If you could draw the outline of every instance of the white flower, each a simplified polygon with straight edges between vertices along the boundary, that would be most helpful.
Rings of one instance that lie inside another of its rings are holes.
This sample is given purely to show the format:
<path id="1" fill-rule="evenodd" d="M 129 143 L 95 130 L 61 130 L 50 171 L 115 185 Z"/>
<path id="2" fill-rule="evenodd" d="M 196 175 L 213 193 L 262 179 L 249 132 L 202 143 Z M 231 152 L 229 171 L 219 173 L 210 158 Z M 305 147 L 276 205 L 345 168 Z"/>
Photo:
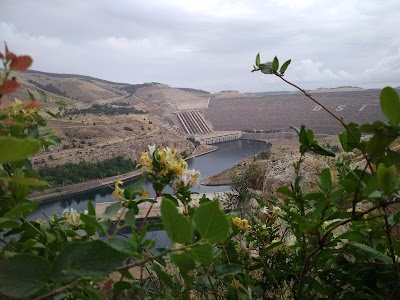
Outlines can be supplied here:
<path id="1" fill-rule="evenodd" d="M 156 149 L 156 145 L 148 145 L 148 146 L 150 157 L 152 157 L 154 152 Z"/>
<path id="2" fill-rule="evenodd" d="M 277 215 L 281 212 L 281 208 L 277 206 L 273 206 L 272 209 L 272 213 L 276 215 Z"/>
<path id="3" fill-rule="evenodd" d="M 265 206 L 261 208 L 260 212 L 263 214 L 267 214 L 268 212 L 268 208 Z"/>
<path id="4" fill-rule="evenodd" d="M 70 225 L 74 226 L 78 226 L 82 224 L 80 219 L 80 215 L 77 211 L 72 208 L 68 209 L 65 209 L 62 214 L 62 216 L 66 218 L 66 222 Z"/>
<path id="5" fill-rule="evenodd" d="M 189 169 L 191 170 L 185 170 L 182 175 L 181 177 L 181 181 L 183 182 L 185 186 L 189 186 L 188 185 L 192 186 L 197 183 L 200 176 L 200 172 L 194 169 Z"/>
<path id="6" fill-rule="evenodd" d="M 87 209 L 86 208 L 83 212 L 83 214 L 88 215 L 88 213 L 89 213 Z"/>

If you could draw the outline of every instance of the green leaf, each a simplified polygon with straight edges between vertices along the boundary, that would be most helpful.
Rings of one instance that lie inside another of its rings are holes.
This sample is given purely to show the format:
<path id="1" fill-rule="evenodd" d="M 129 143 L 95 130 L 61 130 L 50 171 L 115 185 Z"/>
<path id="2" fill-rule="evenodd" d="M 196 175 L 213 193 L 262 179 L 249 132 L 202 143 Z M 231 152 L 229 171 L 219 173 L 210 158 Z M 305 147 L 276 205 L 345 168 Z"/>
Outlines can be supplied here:
<path id="1" fill-rule="evenodd" d="M 272 63 L 272 68 L 274 72 L 277 72 L 279 68 L 279 62 L 277 57 L 275 56 Z"/>
<path id="2" fill-rule="evenodd" d="M 29 137 L 33 138 L 37 138 L 39 137 L 39 133 L 38 128 L 37 126 L 30 126 L 29 128 L 28 126 L 28 131 L 27 133 Z"/>
<path id="3" fill-rule="evenodd" d="M 330 191 L 332 187 L 332 182 L 330 170 L 329 168 L 326 168 L 322 171 L 321 175 L 320 184 L 321 189 L 325 191 Z"/>
<path id="4" fill-rule="evenodd" d="M 387 150 L 387 154 L 388 156 L 391 160 L 394 165 L 399 169 L 400 169 L 400 152 L 397 151 Z"/>
<path id="5" fill-rule="evenodd" d="M 19 228 L 21 224 L 16 220 L 14 219 L 2 217 L 0 217 L 0 229 L 13 228 Z"/>
<path id="6" fill-rule="evenodd" d="M 347 130 L 343 132 L 339 135 L 339 139 L 341 143 L 342 147 L 345 152 L 349 152 L 353 150 L 354 148 L 358 148 L 358 143 L 360 142 L 361 136 L 361 132 L 357 124 L 353 123 L 349 123 L 351 124 L 348 124 L 349 131 L 351 131 L 356 139 L 355 141 L 353 137 Z"/>
<path id="7" fill-rule="evenodd" d="M 131 284 L 129 282 L 125 281 L 117 281 L 119 282 L 115 282 L 113 286 L 113 294 L 115 298 L 117 296 L 123 291 L 131 288 Z"/>
<path id="8" fill-rule="evenodd" d="M 56 277 L 63 282 L 70 282 L 77 278 L 84 277 L 95 278 L 107 275 L 118 267 L 121 266 L 126 256 L 108 245 L 98 240 L 94 241 L 74 243 L 66 246 L 56 258 L 54 264 L 54 272 Z"/>
<path id="9" fill-rule="evenodd" d="M 309 145 L 309 142 L 307 132 L 304 125 L 302 125 L 300 129 L 299 136 L 299 142 L 304 145 Z"/>
<path id="10" fill-rule="evenodd" d="M 24 254 L 22 254 L 0 262 L 0 294 L 14 298 L 24 298 L 32 296 L 45 286 L 45 282 L 49 279 L 50 272 L 52 267 L 49 261 L 42 257 Z"/>
<path id="11" fill-rule="evenodd" d="M 222 265 L 217 265 L 215 268 L 218 274 L 221 278 L 223 278 L 227 276 L 231 276 L 239 274 L 242 272 L 243 267 L 242 265 L 234 264 L 224 264 Z"/>
<path id="12" fill-rule="evenodd" d="M 97 218 L 93 215 L 90 215 L 80 214 L 80 218 L 83 223 L 90 228 L 94 229 L 92 230 L 96 230 L 96 229 L 100 232 L 105 232 L 105 230 L 104 229 L 96 219 Z"/>
<path id="13" fill-rule="evenodd" d="M 136 214 L 137 214 L 135 209 L 133 208 L 131 209 L 129 209 L 125 215 L 124 220 L 124 224 L 134 227 L 136 226 L 136 217 L 135 219 Z"/>
<path id="14" fill-rule="evenodd" d="M 310 146 L 310 150 L 314 153 L 325 156 L 335 157 L 335 154 L 330 150 L 322 147 L 316 143 L 312 143 Z"/>
<path id="15" fill-rule="evenodd" d="M 43 109 L 44 112 L 50 116 L 56 119 L 58 119 L 58 116 L 51 111 L 47 109 Z"/>
<path id="16" fill-rule="evenodd" d="M 48 100 L 47 96 L 46 95 L 43 90 L 41 90 L 37 88 L 36 89 L 40 97 L 43 102 L 47 102 Z"/>
<path id="17" fill-rule="evenodd" d="M 171 289 L 175 288 L 174 287 L 174 283 L 172 279 L 167 273 L 162 270 L 159 264 L 155 263 L 151 266 L 151 268 L 157 275 L 159 279 L 163 282 Z"/>
<path id="18" fill-rule="evenodd" d="M 36 100 L 33 94 L 28 90 L 27 89 L 29 97 L 31 101 L 36 102 Z"/>
<path id="19" fill-rule="evenodd" d="M 115 249 L 125 254 L 130 255 L 134 254 L 136 251 L 129 242 L 126 241 L 121 239 L 114 239 L 110 241 L 110 246 Z"/>
<path id="20" fill-rule="evenodd" d="M 229 224 L 226 217 L 225 213 L 220 209 L 220 205 L 218 199 L 210 202 L 202 204 L 197 208 L 193 216 L 193 221 L 197 230 L 203 239 L 205 239 L 211 242 L 217 242 L 217 243 L 225 241 L 229 233 Z"/>
<path id="21" fill-rule="evenodd" d="M 265 74 L 274 74 L 274 72 L 272 68 L 272 62 L 266 62 L 268 63 L 260 64 L 259 67 L 260 71 Z"/>
<path id="22" fill-rule="evenodd" d="M 122 207 L 122 202 L 114 202 L 106 208 L 104 213 L 99 215 L 100 218 L 105 218 L 110 219 L 116 216 L 119 211 Z"/>
<path id="23" fill-rule="evenodd" d="M 93 201 L 88 201 L 88 215 L 92 215 L 95 216 L 96 214 L 95 208 L 92 202 Z"/>
<path id="24" fill-rule="evenodd" d="M 294 198 L 295 196 L 295 195 L 288 187 L 284 186 L 281 186 L 277 188 L 277 192 L 282 194 L 288 197 Z"/>
<path id="25" fill-rule="evenodd" d="M 213 248 L 211 244 L 203 244 L 188 248 L 187 253 L 194 259 L 200 263 L 203 264 L 207 265 L 211 263 L 213 259 Z"/>
<path id="26" fill-rule="evenodd" d="M 258 53 L 256 57 L 256 58 L 255 64 L 258 68 L 260 64 L 260 54 Z"/>
<path id="27" fill-rule="evenodd" d="M 383 112 L 389 120 L 390 123 L 394 125 L 399 125 L 400 121 L 400 101 L 399 97 L 397 93 L 393 88 L 389 87 L 385 87 L 381 92 L 380 97 L 381 108 Z"/>
<path id="28" fill-rule="evenodd" d="M 386 147 L 386 141 L 387 141 L 385 136 L 377 134 L 374 134 L 368 141 L 365 148 L 370 157 L 374 159 L 378 159 L 380 158 L 384 155 Z"/>
<path id="29" fill-rule="evenodd" d="M 19 205 L 12 209 L 6 212 L 3 216 L 4 217 L 17 217 L 21 216 L 25 217 L 35 210 L 35 209 L 39 204 L 39 202 L 27 202 L 29 203 L 24 203 Z"/>
<path id="30" fill-rule="evenodd" d="M 376 176 L 378 188 L 382 191 L 387 194 L 391 193 L 395 187 L 395 182 L 396 174 L 395 176 L 394 166 L 389 167 L 385 167 L 384 164 L 379 164 L 377 169 L 376 172 Z"/>
<path id="31" fill-rule="evenodd" d="M 138 195 L 142 192 L 145 181 L 144 178 L 140 178 L 138 181 L 131 185 L 130 185 L 124 189 L 124 197 L 127 199 L 131 200 L 135 199 L 137 195 Z"/>
<path id="32" fill-rule="evenodd" d="M 186 273 L 192 270 L 196 267 L 195 261 L 187 254 L 183 253 L 179 253 L 181 254 L 174 254 L 170 257 L 172 262 L 180 269 L 181 273 Z"/>
<path id="33" fill-rule="evenodd" d="M 67 106 L 65 102 L 65 101 L 58 100 L 54 100 L 54 103 L 60 106 L 62 106 L 66 107 Z"/>
<path id="34" fill-rule="evenodd" d="M 291 62 L 291 61 L 290 59 L 286 61 L 281 67 L 279 72 L 283 75 L 285 72 L 287 68 Z"/>
<path id="35" fill-rule="evenodd" d="M 0 163 L 6 163 L 15 162 L 23 160 L 39 151 L 41 147 L 41 143 L 37 140 L 28 138 L 20 139 L 19 138 L 0 136 Z"/>
<path id="36" fill-rule="evenodd" d="M 184 244 L 191 241 L 193 233 L 191 225 L 188 219 L 184 215 L 179 213 L 176 206 L 172 202 L 172 201 L 164 197 L 163 197 L 160 210 L 161 212 L 161 217 L 163 222 L 164 228 L 167 234 L 171 241 L 177 243 Z"/>
<path id="37" fill-rule="evenodd" d="M 358 243 L 353 241 L 349 241 L 348 243 L 356 247 L 367 254 L 373 258 L 377 259 L 387 264 L 391 264 L 392 261 L 390 257 L 375 249 L 368 246 L 364 244 Z"/>

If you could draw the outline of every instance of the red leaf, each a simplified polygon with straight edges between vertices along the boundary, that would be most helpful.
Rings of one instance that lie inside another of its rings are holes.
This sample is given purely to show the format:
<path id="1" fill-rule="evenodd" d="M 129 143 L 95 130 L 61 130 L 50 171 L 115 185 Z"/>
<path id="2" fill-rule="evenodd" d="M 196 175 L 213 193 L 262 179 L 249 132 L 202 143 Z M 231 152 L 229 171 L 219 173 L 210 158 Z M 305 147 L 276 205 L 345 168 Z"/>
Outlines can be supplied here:
<path id="1" fill-rule="evenodd" d="M 32 62 L 32 58 L 29 56 L 17 56 L 16 58 L 12 59 L 12 61 L 10 65 L 10 69 L 21 71 L 23 71 L 27 69 L 31 66 Z"/>
<path id="2" fill-rule="evenodd" d="M 0 86 L 0 94 L 4 94 L 11 93 L 17 90 L 20 86 L 20 85 L 17 81 L 13 80 L 7 80 L 1 85 Z"/>
<path id="3" fill-rule="evenodd" d="M 3 59 L 4 57 L 4 56 L 0 51 L 0 59 Z"/>
<path id="4" fill-rule="evenodd" d="M 114 279 L 110 278 L 104 283 L 103 290 L 106 291 L 107 291 L 111 289 L 113 282 L 113 280 Z"/>
<path id="5" fill-rule="evenodd" d="M 0 120 L 0 124 L 2 124 L 6 126 L 24 126 L 24 124 L 19 123 L 14 120 L 15 119 L 10 118 L 6 118 L 2 120 Z"/>
<path id="6" fill-rule="evenodd" d="M 9 51 L 7 45 L 5 45 L 6 53 L 6 59 L 8 60 L 12 60 L 16 58 L 17 56 L 13 53 Z"/>
<path id="7" fill-rule="evenodd" d="M 39 102 L 37 102 L 29 100 L 25 100 L 24 103 L 25 107 L 28 108 L 37 108 L 42 106 L 43 105 Z"/>

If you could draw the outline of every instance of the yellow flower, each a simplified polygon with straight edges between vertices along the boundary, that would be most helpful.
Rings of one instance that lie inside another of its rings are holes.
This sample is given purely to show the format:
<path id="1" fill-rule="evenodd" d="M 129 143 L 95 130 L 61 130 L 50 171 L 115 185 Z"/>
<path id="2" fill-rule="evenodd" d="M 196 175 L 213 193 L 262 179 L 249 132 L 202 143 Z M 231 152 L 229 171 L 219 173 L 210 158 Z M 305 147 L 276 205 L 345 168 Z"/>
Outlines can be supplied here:
<path id="1" fill-rule="evenodd" d="M 123 201 L 122 195 L 123 195 L 124 190 L 119 187 L 119 186 L 123 184 L 123 181 L 120 180 L 115 183 L 115 188 L 112 194 L 112 196 L 120 201 Z"/>
<path id="2" fill-rule="evenodd" d="M 240 222 L 241 224 L 241 219 L 239 217 L 235 217 L 232 221 L 235 225 L 239 226 Z"/>
<path id="3" fill-rule="evenodd" d="M 144 198 L 148 198 L 149 196 L 149 192 L 147 190 L 143 189 L 140 193 L 140 195 Z"/>
<path id="4" fill-rule="evenodd" d="M 80 215 L 77 211 L 72 208 L 68 209 L 65 209 L 62 214 L 66 219 L 66 221 L 68 224 L 76 227 L 81 225 L 82 223 L 80 219 Z"/>
<path id="5" fill-rule="evenodd" d="M 248 223 L 248 220 L 246 219 L 242 219 L 238 217 L 235 218 L 231 221 L 242 230 L 248 230 L 250 227 Z"/>
<path id="6" fill-rule="evenodd" d="M 139 160 L 139 163 L 143 166 L 150 168 L 152 167 L 152 160 L 150 160 L 148 152 L 143 152 Z"/>

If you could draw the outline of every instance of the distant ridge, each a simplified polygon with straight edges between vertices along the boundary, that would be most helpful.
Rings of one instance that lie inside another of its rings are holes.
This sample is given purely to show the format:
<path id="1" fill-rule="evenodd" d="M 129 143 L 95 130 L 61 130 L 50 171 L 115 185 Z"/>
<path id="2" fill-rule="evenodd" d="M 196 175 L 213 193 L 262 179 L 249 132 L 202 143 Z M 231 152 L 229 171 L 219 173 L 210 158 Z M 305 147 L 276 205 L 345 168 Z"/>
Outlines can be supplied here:
<path id="1" fill-rule="evenodd" d="M 122 83 L 110 81 L 98 78 L 85 75 L 74 74 L 58 73 L 47 72 L 34 70 L 26 70 L 25 73 L 38 74 L 56 77 L 63 78 L 68 78 L 73 77 L 78 78 L 82 80 L 90 80 L 88 81 L 95 80 L 104 83 L 110 84 L 127 85 L 131 85 L 128 83 Z"/>

